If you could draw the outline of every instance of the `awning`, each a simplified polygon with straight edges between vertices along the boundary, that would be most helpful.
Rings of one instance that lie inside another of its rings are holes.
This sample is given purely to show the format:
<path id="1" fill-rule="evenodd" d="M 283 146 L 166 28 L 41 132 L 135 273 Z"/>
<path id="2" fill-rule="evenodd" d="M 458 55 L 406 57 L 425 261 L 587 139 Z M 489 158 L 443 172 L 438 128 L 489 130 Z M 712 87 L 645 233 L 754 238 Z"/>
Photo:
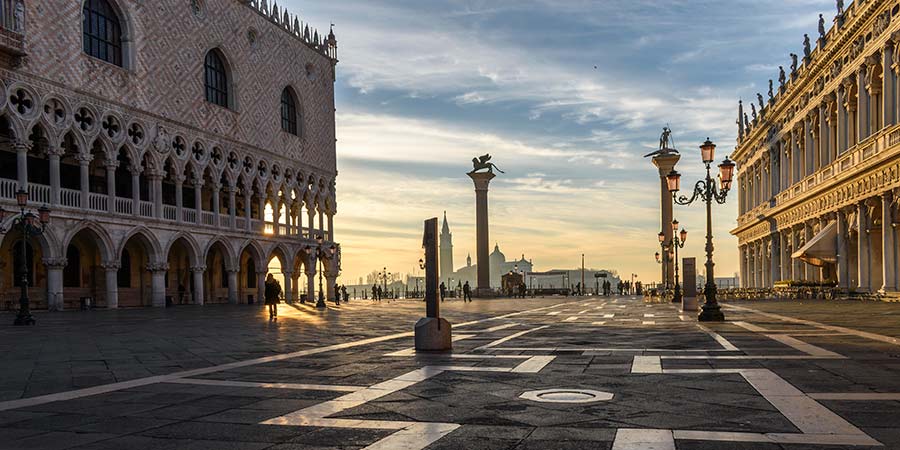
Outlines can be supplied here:
<path id="1" fill-rule="evenodd" d="M 835 263 L 837 259 L 836 238 L 837 227 L 835 222 L 831 222 L 803 246 L 791 255 L 791 258 L 799 259 L 811 265 L 821 267 L 828 263 Z"/>

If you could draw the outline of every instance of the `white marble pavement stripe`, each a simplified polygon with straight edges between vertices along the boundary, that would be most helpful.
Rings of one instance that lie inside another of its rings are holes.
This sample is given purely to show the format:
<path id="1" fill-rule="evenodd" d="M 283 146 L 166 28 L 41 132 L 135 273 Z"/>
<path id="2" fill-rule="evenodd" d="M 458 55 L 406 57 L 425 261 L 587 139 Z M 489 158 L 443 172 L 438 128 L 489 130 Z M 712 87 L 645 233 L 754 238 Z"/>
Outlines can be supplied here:
<path id="1" fill-rule="evenodd" d="M 834 445 L 847 446 L 881 446 L 882 444 L 866 435 L 814 434 L 784 433 L 755 433 L 685 430 L 673 430 L 675 439 L 682 440 L 695 440 L 729 442 L 750 442 L 784 444 Z"/>
<path id="2" fill-rule="evenodd" d="M 740 351 L 738 348 L 725 338 L 719 334 L 705 326 L 701 324 L 697 323 L 698 328 L 708 334 L 726 350 L 731 351 Z"/>
<path id="3" fill-rule="evenodd" d="M 319 391 L 354 392 L 365 388 L 365 386 L 327 385 L 309 384 L 287 383 L 266 383 L 224 380 L 186 378 L 181 378 L 168 381 L 170 383 L 200 385 L 235 387 L 244 387 L 274 389 L 308 390 Z"/>
<path id="4" fill-rule="evenodd" d="M 615 439 L 613 443 L 612 450 L 676 450 L 674 435 L 671 430 L 644 429 L 631 429 L 621 428 L 616 431 Z"/>
<path id="5" fill-rule="evenodd" d="M 501 344 L 529 333 L 543 329 L 548 328 L 550 325 L 545 325 L 525 330 L 518 332 L 496 340 L 477 348 L 476 350 L 494 347 Z"/>
<path id="6" fill-rule="evenodd" d="M 238 368 L 285 360 L 327 352 L 372 344 L 407 337 L 412 337 L 414 332 L 405 332 L 392 334 L 294 352 L 269 356 L 208 367 L 137 379 L 74 390 L 21 399 L 0 402 L 0 411 L 8 410 L 43 404 L 80 398 L 158 383 L 168 382 L 175 379 L 193 377 Z M 455 325 L 458 328 L 544 310 L 562 305 L 559 304 L 471 321 Z"/>
<path id="7" fill-rule="evenodd" d="M 888 343 L 895 345 L 900 345 L 900 339 L 893 337 L 853 329 L 839 326 L 828 325 L 817 322 L 769 313 L 740 306 L 726 304 L 724 307 L 757 314 L 767 317 L 778 319 L 784 321 L 812 326 L 823 329 L 845 333 L 872 340 Z"/>
<path id="8" fill-rule="evenodd" d="M 900 401 L 900 393 L 811 393 L 807 396 L 817 400 L 831 400 L 854 401 Z"/>
<path id="9" fill-rule="evenodd" d="M 812 356 L 821 356 L 842 358 L 844 356 L 839 354 L 822 348 L 802 341 L 791 336 L 780 334 L 767 334 L 766 336 L 774 340 L 794 348 L 800 351 L 808 354 Z"/>
<path id="10" fill-rule="evenodd" d="M 647 356 L 635 355 L 633 361 L 631 373 L 655 373 L 659 374 L 663 373 L 661 364 L 661 360 L 659 356 Z"/>

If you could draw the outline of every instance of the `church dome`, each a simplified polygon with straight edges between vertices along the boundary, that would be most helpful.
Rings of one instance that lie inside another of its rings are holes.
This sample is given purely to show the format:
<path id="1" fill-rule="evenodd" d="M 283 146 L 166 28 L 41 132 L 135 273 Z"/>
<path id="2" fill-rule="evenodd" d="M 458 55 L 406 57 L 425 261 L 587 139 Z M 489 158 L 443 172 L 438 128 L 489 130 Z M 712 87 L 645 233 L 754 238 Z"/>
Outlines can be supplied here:
<path id="1" fill-rule="evenodd" d="M 490 260 L 492 264 L 502 263 L 506 263 L 506 258 L 504 254 L 500 251 L 499 247 L 496 243 L 493 251 L 490 255 Z"/>

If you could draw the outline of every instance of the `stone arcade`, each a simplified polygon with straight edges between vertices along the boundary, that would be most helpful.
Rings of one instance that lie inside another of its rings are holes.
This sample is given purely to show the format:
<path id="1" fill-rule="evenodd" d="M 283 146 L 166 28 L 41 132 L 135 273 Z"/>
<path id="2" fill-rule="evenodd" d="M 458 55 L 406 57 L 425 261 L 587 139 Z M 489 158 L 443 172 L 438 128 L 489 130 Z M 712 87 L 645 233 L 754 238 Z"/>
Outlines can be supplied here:
<path id="1" fill-rule="evenodd" d="M 30 294 L 35 308 L 61 309 L 74 307 L 81 297 L 92 297 L 99 307 L 164 305 L 167 297 L 180 303 L 241 303 L 261 296 L 270 261 L 279 260 L 287 301 L 297 298 L 304 280 L 307 295 L 315 291 L 317 236 L 322 235 L 325 248 L 334 244 L 335 182 L 334 72 L 337 61 L 337 43 L 333 33 L 325 37 L 265 0 L 160 0 L 149 3 L 132 0 L 29 0 L 3 0 L 0 24 L 0 192 L 0 207 L 15 210 L 14 193 L 21 188 L 30 193 L 30 206 L 49 205 L 53 212 L 49 232 L 29 242 Z M 0 237 L 0 300 L 4 309 L 15 302 L 19 275 L 21 238 L 12 231 Z M 321 264 L 330 291 L 340 268 L 340 247 Z M 24 22 L 8 15 L 24 5 Z"/>
<path id="2" fill-rule="evenodd" d="M 900 4 L 895 0 L 880 0 L 854 3 L 835 18 L 835 26 L 819 38 L 816 47 L 769 101 L 751 123 L 743 119 L 743 110 L 739 108 L 739 140 L 732 157 L 738 164 L 739 215 L 737 228 L 732 233 L 739 238 L 742 286 L 762 289 L 782 280 L 807 281 L 835 281 L 845 293 L 896 295 L 898 278 L 897 202 L 900 183 L 900 103 L 898 99 L 898 74 L 900 70 Z"/>

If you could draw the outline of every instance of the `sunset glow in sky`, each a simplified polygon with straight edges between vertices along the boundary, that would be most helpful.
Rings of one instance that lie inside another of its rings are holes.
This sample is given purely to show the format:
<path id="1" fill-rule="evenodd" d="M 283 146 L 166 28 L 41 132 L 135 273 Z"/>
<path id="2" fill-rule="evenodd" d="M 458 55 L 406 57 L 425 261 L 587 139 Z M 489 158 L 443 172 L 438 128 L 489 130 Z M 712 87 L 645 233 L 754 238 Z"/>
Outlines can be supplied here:
<path id="1" fill-rule="evenodd" d="M 422 220 L 447 212 L 454 238 L 456 267 L 463 265 L 468 252 L 474 256 L 474 186 L 467 176 L 472 157 L 489 152 L 505 174 L 494 179 L 490 195 L 491 235 L 508 257 L 532 257 L 536 270 L 579 267 L 582 252 L 589 267 L 614 269 L 624 276 L 634 272 L 647 282 L 658 279 L 659 270 L 652 254 L 659 249 L 659 183 L 655 168 L 643 156 L 656 148 L 662 127 L 668 124 L 683 158 L 678 167 L 686 187 L 703 175 L 698 146 L 708 136 L 718 144 L 717 161 L 735 148 L 737 98 L 747 101 L 767 90 L 768 78 L 777 78 L 778 65 L 789 66 L 789 52 L 801 53 L 804 32 L 815 37 L 818 13 L 834 16 L 833 0 L 612 0 L 494 0 L 490 1 L 342 0 L 331 2 L 287 0 L 287 9 L 324 31 L 333 21 L 339 44 L 337 92 L 338 214 L 335 219 L 336 239 L 343 244 L 343 283 L 355 283 L 359 277 L 386 266 L 392 272 L 414 272 L 420 255 Z M 738 271 L 737 241 L 727 232 L 736 226 L 737 196 L 733 191 L 727 205 L 714 207 L 717 276 L 729 276 Z M 690 233 L 683 255 L 703 258 L 704 209 L 697 205 L 676 208 L 676 217 Z"/>

